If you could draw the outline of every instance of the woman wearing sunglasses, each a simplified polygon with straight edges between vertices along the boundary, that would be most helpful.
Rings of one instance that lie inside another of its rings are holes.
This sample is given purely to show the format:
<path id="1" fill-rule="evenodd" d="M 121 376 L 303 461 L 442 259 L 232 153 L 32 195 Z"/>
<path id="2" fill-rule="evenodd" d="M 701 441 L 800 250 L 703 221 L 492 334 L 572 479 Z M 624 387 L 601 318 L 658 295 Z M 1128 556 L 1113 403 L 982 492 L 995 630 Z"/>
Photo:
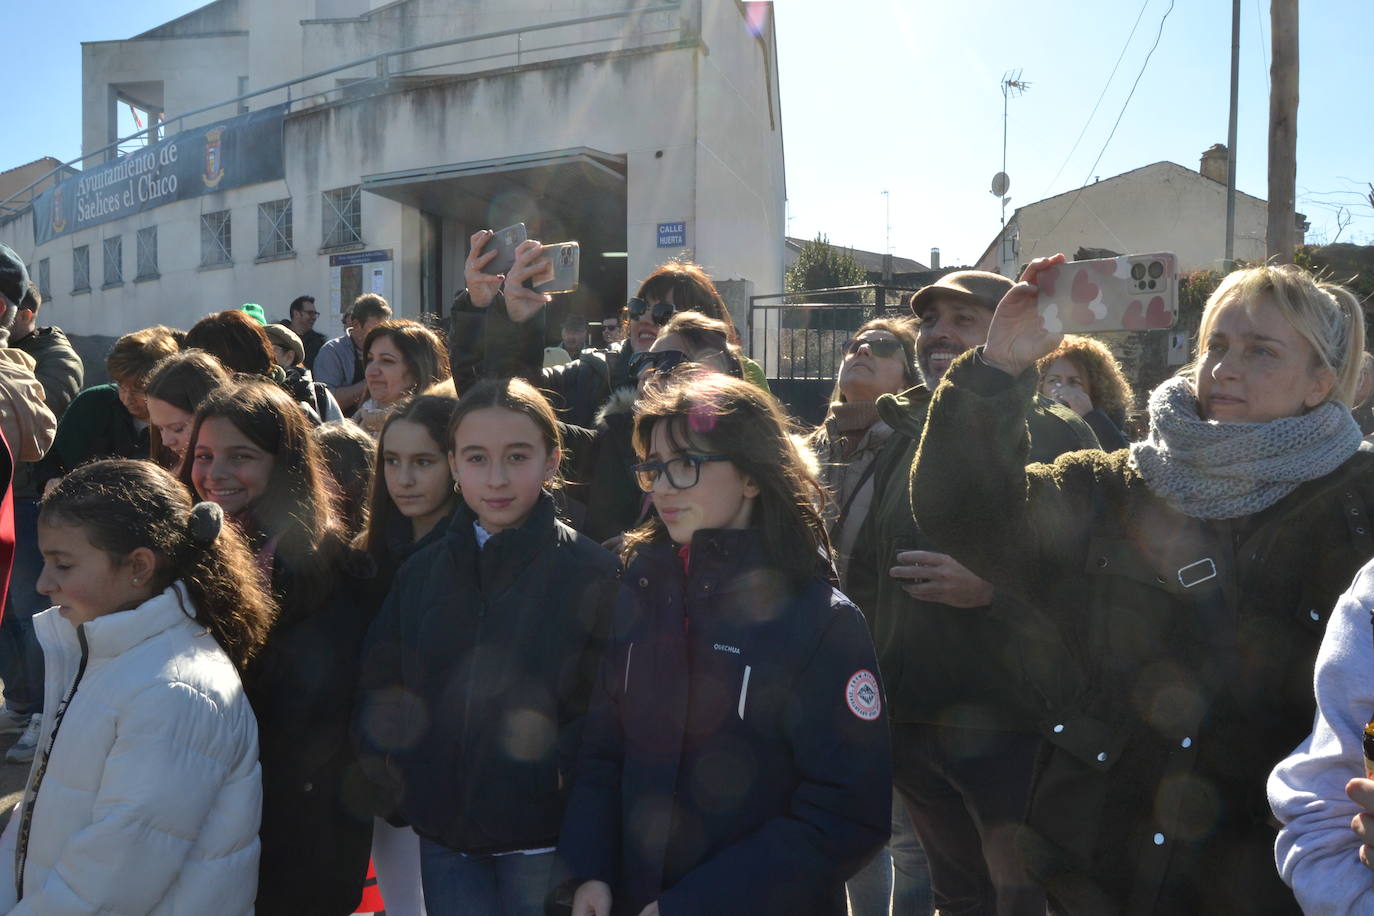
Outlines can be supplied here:
<path id="1" fill-rule="evenodd" d="M 874 499 L 878 456 L 894 429 L 880 418 L 875 403 L 879 395 L 899 393 L 920 383 L 915 366 L 916 336 L 914 323 L 900 318 L 877 318 L 862 325 L 842 347 L 842 359 L 826 418 L 808 439 L 820 463 L 820 477 L 830 493 L 825 516 L 842 588 L 847 594 L 849 558 Z M 899 801 L 893 807 L 892 836 L 888 846 L 846 884 L 852 916 L 886 916 L 890 905 L 893 913 L 923 913 L 931 910 L 929 868 L 906 812 Z"/>
<path id="2" fill-rule="evenodd" d="M 634 354 L 630 360 L 631 372 L 638 382 L 635 388 L 618 389 L 597 414 L 595 426 L 590 429 L 560 423 L 570 457 L 565 462 L 562 472 L 566 482 L 567 511 L 576 529 L 599 542 L 607 542 L 645 520 L 648 507 L 630 469 L 637 459 L 632 442 L 633 410 L 646 385 L 666 377 L 679 365 L 690 363 L 738 378 L 743 376 L 737 348 L 730 343 L 728 325 L 697 312 L 681 312 L 672 317 L 648 351 Z"/>
<path id="3" fill-rule="evenodd" d="M 658 267 L 645 279 L 629 303 L 627 338 L 603 351 L 586 351 L 569 363 L 545 368 L 543 358 L 549 297 L 526 286 L 527 281 L 540 282 L 552 268 L 550 260 L 541 256 L 541 243 L 530 239 L 517 247 L 514 265 L 505 276 L 483 272 L 495 257 L 495 250 L 485 250 L 494 233 L 483 229 L 472 236 L 465 271 L 466 290 L 454 299 L 450 343 L 450 360 L 456 385 L 462 390 L 478 378 L 520 376 L 532 381 L 549 395 L 562 420 L 577 426 L 593 427 L 599 410 L 617 389 L 634 387 L 636 380 L 628 363 L 634 354 L 647 351 L 673 315 L 691 310 L 727 324 L 731 344 L 739 341 L 728 308 L 708 275 L 696 263 L 674 260 Z M 760 366 L 744 358 L 745 377 L 767 390 L 766 378 Z"/>

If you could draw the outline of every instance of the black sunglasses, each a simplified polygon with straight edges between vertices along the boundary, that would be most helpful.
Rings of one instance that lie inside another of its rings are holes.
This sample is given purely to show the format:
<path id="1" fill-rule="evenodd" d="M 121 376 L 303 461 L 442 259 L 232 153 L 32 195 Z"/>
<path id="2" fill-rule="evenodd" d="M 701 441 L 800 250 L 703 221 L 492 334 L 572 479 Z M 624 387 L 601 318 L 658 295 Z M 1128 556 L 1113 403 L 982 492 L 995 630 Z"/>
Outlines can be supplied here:
<path id="1" fill-rule="evenodd" d="M 659 301 L 651 306 L 647 301 L 639 297 L 632 297 L 628 303 L 628 313 L 631 320 L 637 320 L 643 317 L 648 311 L 655 325 L 661 326 L 665 325 L 675 312 L 679 310 L 676 306 L 669 302 Z"/>
<path id="2" fill-rule="evenodd" d="M 663 350 L 655 352 L 646 351 L 634 354 L 631 358 L 629 364 L 631 375 L 637 377 L 647 368 L 659 373 L 669 373 L 678 365 L 688 360 L 688 356 L 685 352 L 677 350 Z"/>
<path id="3" fill-rule="evenodd" d="M 867 345 L 874 356 L 881 358 L 891 357 L 901 349 L 900 341 L 886 338 L 874 339 L 859 339 L 855 338 L 847 341 L 843 346 L 843 352 L 847 355 L 857 354 L 861 346 Z"/>

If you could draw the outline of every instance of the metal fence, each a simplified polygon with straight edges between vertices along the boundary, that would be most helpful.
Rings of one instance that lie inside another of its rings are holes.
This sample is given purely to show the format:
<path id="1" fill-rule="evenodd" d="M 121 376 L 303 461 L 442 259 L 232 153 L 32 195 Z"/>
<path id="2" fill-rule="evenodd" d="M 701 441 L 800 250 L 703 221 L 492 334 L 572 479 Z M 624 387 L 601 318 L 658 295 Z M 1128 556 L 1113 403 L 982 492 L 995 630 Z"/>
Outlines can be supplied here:
<path id="1" fill-rule="evenodd" d="M 844 345 L 858 328 L 871 319 L 885 315 L 906 316 L 905 301 L 915 289 L 869 284 L 860 286 L 751 296 L 749 309 L 750 357 L 762 366 L 774 392 L 798 419 L 814 424 L 822 418 L 842 359 Z"/>

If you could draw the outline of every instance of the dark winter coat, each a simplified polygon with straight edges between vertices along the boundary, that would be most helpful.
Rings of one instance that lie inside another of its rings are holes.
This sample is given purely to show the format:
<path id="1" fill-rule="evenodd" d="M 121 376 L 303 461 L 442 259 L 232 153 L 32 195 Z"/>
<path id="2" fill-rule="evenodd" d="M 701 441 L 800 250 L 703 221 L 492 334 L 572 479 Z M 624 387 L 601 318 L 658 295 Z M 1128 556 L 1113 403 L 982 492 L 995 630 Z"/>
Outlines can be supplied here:
<path id="1" fill-rule="evenodd" d="M 99 458 L 147 459 L 149 455 L 149 428 L 145 425 L 140 429 L 136 427 L 134 418 L 122 404 L 115 384 L 105 384 L 84 389 L 69 404 L 59 423 L 54 443 L 42 462 L 41 477 L 45 480 L 63 475 L 80 465 Z"/>
<path id="2" fill-rule="evenodd" d="M 1035 685 L 1049 711 L 1036 722 L 1049 744 L 1036 775 L 1024 844 L 1030 868 L 1045 883 L 1057 912 L 1065 914 L 1216 914 L 1297 913 L 1297 904 L 1276 875 L 1264 784 L 1269 770 L 1308 734 L 1313 718 L 1312 670 L 1328 612 L 1374 549 L 1368 514 L 1374 506 L 1374 452 L 1361 450 L 1328 476 L 1309 481 L 1271 507 L 1244 520 L 1206 521 L 1185 517 L 1156 497 L 1130 462 L 1130 451 L 1070 453 L 1051 465 L 1025 465 L 1026 440 L 1018 409 L 1035 382 L 1033 370 L 1015 380 L 967 355 L 956 362 L 935 397 L 912 481 L 915 509 L 927 530 L 972 570 L 1032 601 L 1052 617 L 1070 650 L 1070 662 Z"/>
<path id="3" fill-rule="evenodd" d="M 585 350 L 578 358 L 561 365 L 543 368 L 546 310 L 519 324 L 511 320 L 505 306 L 504 296 L 499 293 L 486 309 L 474 308 L 466 290 L 454 299 L 449 339 L 450 361 L 454 379 L 460 393 L 480 378 L 523 377 L 545 391 L 563 421 L 582 427 L 594 427 L 597 413 L 616 389 L 635 386 L 629 370 L 631 348 L 623 341 L 606 350 Z"/>
<path id="4" fill-rule="evenodd" d="M 1053 671 L 1062 664 L 1064 651 L 1055 629 L 1041 613 L 1014 595 L 999 589 L 986 609 L 967 609 L 912 598 L 888 572 L 899 550 L 925 550 L 953 554 L 949 546 L 918 523 L 919 512 L 913 516 L 909 474 L 926 421 L 930 392 L 921 386 L 897 396 L 883 395 L 877 402 L 880 417 L 894 429 L 875 464 L 873 504 L 849 562 L 847 588 L 869 621 L 891 703 L 893 721 L 1024 732 L 1033 731 L 1043 705 L 1027 689 L 1033 670 Z M 1068 408 L 1031 392 L 1019 402 L 1019 423 L 1030 431 L 1032 460 L 1050 460 L 1067 451 L 1097 446 L 1089 427 Z M 967 462 L 976 465 L 988 459 L 981 446 L 970 440 L 950 443 Z"/>
<path id="5" fill-rule="evenodd" d="M 336 587 L 308 614 L 284 609 L 243 680 L 258 721 L 263 786 L 262 847 L 256 912 L 262 916 L 339 916 L 350 915 L 360 898 L 370 855 L 372 821 L 368 807 L 369 793 L 356 762 L 349 733 L 357 690 L 360 650 L 372 616 L 365 600 L 367 582 L 353 570 L 359 558 L 348 556 L 341 566 Z M 290 595 L 291 575 L 278 558 L 274 568 L 274 592 Z"/>
<path id="6" fill-rule="evenodd" d="M 566 424 L 559 425 L 564 441 L 565 458 L 561 470 L 566 482 L 562 499 L 566 513 L 574 528 L 600 544 L 635 527 L 647 514 L 646 496 L 637 483 L 632 467 L 638 460 L 632 442 L 634 388 L 617 390 L 598 413 L 594 430 Z"/>
<path id="7" fill-rule="evenodd" d="M 84 374 L 83 362 L 59 327 L 35 328 L 31 334 L 10 343 L 11 347 L 21 350 L 35 359 L 34 375 L 43 387 L 45 404 L 60 422 L 67 407 L 81 390 Z M 16 498 L 38 499 L 41 495 L 39 462 L 18 464 L 15 475 L 14 490 Z"/>
<path id="8" fill-rule="evenodd" d="M 576 880 L 603 880 L 613 887 L 614 914 L 633 916 L 655 899 L 663 916 L 844 916 L 844 883 L 888 837 L 891 797 L 891 763 L 888 731 L 871 643 L 858 610 L 821 578 L 793 585 L 766 566 L 755 531 L 699 531 L 693 539 L 687 573 L 673 544 L 651 545 L 630 563 L 617 603 L 611 639 L 589 714 L 577 784 L 570 801 L 559 848 Z"/>
<path id="9" fill-rule="evenodd" d="M 366 642 L 356 734 L 367 771 L 385 792 L 381 807 L 389 806 L 420 835 L 451 849 L 475 855 L 554 846 L 573 774 L 582 725 L 618 581 L 619 565 L 610 553 L 556 520 L 552 498 L 545 495 L 522 527 L 501 531 L 478 548 L 472 510 L 461 504 L 444 537 L 415 553 L 402 567 Z"/>

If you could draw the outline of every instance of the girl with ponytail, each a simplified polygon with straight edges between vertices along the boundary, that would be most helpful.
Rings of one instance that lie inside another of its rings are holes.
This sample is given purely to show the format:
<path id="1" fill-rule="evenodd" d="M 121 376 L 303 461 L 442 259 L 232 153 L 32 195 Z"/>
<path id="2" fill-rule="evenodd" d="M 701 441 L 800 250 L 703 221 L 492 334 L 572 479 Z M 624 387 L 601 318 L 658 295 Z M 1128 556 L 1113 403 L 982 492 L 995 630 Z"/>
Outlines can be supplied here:
<path id="1" fill-rule="evenodd" d="M 43 501 L 37 529 L 44 567 L 36 587 L 57 605 L 34 617 L 35 632 L 45 654 L 47 711 L 23 801 L 0 842 L 0 876 L 0 910 L 7 912 L 252 913 L 259 848 L 257 828 L 261 797 L 257 726 L 237 672 L 253 658 L 271 627 L 274 610 L 243 540 L 213 503 L 196 504 L 171 474 L 146 461 L 104 460 L 82 466 L 65 476 Z"/>

